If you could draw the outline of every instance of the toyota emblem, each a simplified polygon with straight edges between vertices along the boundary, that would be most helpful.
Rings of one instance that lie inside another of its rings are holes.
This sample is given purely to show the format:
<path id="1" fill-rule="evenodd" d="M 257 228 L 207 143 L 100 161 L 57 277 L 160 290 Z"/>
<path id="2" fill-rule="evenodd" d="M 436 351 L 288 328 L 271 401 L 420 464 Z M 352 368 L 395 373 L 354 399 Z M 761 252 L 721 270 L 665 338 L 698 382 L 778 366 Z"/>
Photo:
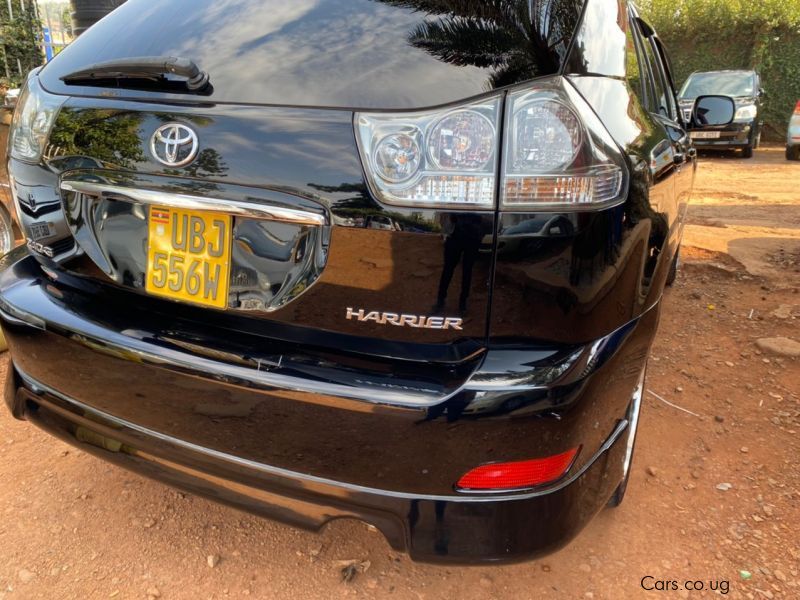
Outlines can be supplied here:
<path id="1" fill-rule="evenodd" d="M 151 151 L 154 157 L 161 163 L 170 167 L 180 167 L 188 165 L 196 158 L 199 148 L 199 142 L 197 134 L 189 127 L 179 123 L 169 123 L 156 130 L 151 140 Z"/>

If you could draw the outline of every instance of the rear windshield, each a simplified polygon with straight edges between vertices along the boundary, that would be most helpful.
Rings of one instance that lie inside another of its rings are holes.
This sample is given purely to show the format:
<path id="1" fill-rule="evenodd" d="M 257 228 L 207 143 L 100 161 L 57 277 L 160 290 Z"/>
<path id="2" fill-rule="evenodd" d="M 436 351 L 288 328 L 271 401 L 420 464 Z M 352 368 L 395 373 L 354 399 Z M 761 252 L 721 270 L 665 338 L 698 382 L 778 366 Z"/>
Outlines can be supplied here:
<path id="1" fill-rule="evenodd" d="M 53 93 L 134 98 L 153 97 L 153 91 L 93 89 L 85 86 L 65 85 L 59 78 L 94 63 L 123 58 L 149 56 L 173 56 L 189 58 L 210 74 L 213 91 L 210 99 L 217 102 L 358 108 L 411 108 L 450 103 L 533 77 L 557 74 L 560 69 L 585 0 L 514 0 L 507 2 L 388 0 L 131 0 L 88 31 L 50 63 L 41 74 L 44 87 Z"/>
<path id="2" fill-rule="evenodd" d="M 682 98 L 692 99 L 706 95 L 753 96 L 755 92 L 755 75 L 751 72 L 728 72 L 724 73 L 700 73 L 694 74 L 687 80 L 681 93 Z"/>

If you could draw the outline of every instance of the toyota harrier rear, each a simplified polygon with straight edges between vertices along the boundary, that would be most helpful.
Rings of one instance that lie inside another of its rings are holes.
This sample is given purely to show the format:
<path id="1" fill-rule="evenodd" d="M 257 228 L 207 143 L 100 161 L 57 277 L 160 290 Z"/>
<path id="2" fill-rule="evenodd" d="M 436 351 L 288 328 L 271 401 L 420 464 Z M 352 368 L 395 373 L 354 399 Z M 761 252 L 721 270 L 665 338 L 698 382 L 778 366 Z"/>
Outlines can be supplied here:
<path id="1" fill-rule="evenodd" d="M 617 0 L 511 0 L 490 3 L 389 0 L 230 0 L 130 0 L 28 79 L 10 130 L 9 169 L 16 211 L 28 243 L 0 260 L 0 318 L 13 354 L 5 401 L 15 416 L 119 465 L 249 511 L 313 530 L 338 517 L 356 518 L 375 525 L 394 547 L 424 561 L 482 562 L 524 560 L 565 545 L 604 506 L 621 502 L 628 479 L 648 354 L 657 326 L 663 292 L 674 271 L 695 165 L 662 44 L 632 8 Z"/>

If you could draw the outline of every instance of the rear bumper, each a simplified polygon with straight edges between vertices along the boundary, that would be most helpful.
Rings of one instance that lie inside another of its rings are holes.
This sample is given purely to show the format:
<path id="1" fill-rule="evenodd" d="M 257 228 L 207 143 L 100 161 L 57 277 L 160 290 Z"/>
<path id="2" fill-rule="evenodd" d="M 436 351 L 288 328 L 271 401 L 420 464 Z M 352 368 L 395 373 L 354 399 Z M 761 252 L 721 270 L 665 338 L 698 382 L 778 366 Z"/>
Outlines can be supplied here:
<path id="1" fill-rule="evenodd" d="M 468 499 L 427 497 L 340 485 L 274 469 L 186 443 L 113 418 L 42 387 L 15 370 L 6 397 L 12 411 L 47 432 L 105 460 L 173 486 L 255 514 L 309 530 L 317 530 L 336 518 L 355 518 L 376 526 L 394 549 L 409 553 L 412 559 L 427 562 L 479 563 L 524 561 L 557 550 L 571 540 L 605 504 L 619 482 L 625 454 L 625 422 L 621 422 L 590 463 L 557 488 L 541 494 L 501 499 Z"/>
<path id="2" fill-rule="evenodd" d="M 14 415 L 105 459 L 164 482 L 266 517 L 313 530 L 336 518 L 356 518 L 377 526 L 393 547 L 420 561 L 469 563 L 521 561 L 556 550 L 571 540 L 606 503 L 622 478 L 626 447 L 626 413 L 658 323 L 657 307 L 626 328 L 590 345 L 590 360 L 576 365 L 581 374 L 566 382 L 505 385 L 495 360 L 484 360 L 483 378 L 473 376 L 460 391 L 436 402 L 411 406 L 376 392 L 377 403 L 330 386 L 317 389 L 275 388 L 280 379 L 237 378 L 238 371 L 222 369 L 230 353 L 181 354 L 164 346 L 165 331 L 157 327 L 159 319 L 128 304 L 105 314 L 94 299 L 67 285 L 44 277 L 37 263 L 20 250 L 0 260 L 0 319 L 11 349 L 13 366 L 6 386 L 6 403 Z M 454 478 L 479 463 L 554 455 L 577 444 L 583 447 L 577 463 L 564 479 L 544 489 L 494 495 L 462 495 L 453 491 Z M 562 354 L 539 348 L 551 365 Z"/>

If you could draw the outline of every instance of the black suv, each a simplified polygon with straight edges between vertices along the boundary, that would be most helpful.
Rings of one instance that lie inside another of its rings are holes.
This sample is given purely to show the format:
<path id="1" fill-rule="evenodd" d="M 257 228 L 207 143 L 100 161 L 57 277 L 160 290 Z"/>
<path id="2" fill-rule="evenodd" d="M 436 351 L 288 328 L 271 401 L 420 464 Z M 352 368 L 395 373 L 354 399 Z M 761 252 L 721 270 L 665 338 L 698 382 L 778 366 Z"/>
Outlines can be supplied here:
<path id="1" fill-rule="evenodd" d="M 522 560 L 563 546 L 604 506 L 621 502 L 628 479 L 650 345 L 655 337 L 665 284 L 674 278 L 683 220 L 693 183 L 696 153 L 684 127 L 663 46 L 630 5 L 616 0 L 508 0 L 500 2 L 393 0 L 229 0 L 130 0 L 28 79 L 11 127 L 9 170 L 16 206 L 28 243 L 0 261 L 0 317 L 13 354 L 5 401 L 13 414 L 114 463 L 249 511 L 313 530 L 341 516 L 367 521 L 416 560 L 469 562 Z"/>
<path id="2" fill-rule="evenodd" d="M 721 95 L 733 98 L 736 104 L 736 113 L 732 122 L 724 126 L 706 126 L 693 129 L 691 135 L 698 149 L 721 150 L 740 150 L 743 158 L 752 158 L 755 149 L 759 147 L 763 124 L 762 119 L 764 91 L 758 73 L 751 70 L 728 70 L 730 71 L 696 72 L 689 76 L 680 92 L 680 104 L 686 121 L 689 122 L 695 102 L 700 97 L 710 95 Z"/>

